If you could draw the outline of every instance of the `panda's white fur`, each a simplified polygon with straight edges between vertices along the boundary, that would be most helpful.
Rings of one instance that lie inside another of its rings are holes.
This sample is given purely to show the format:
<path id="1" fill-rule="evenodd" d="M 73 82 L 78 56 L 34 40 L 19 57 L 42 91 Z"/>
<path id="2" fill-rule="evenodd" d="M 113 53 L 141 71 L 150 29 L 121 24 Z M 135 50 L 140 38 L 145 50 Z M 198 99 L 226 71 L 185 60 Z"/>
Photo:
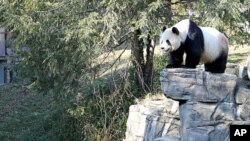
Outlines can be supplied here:
<path id="1" fill-rule="evenodd" d="M 204 38 L 204 50 L 202 54 L 201 53 L 201 57 L 200 61 L 204 63 L 211 62 L 215 60 L 220 54 L 222 50 L 228 52 L 228 41 L 224 34 L 213 28 L 209 27 L 198 27 L 202 30 Z M 160 39 L 160 45 L 163 52 L 175 51 L 176 50 L 181 46 L 181 41 L 182 43 L 186 40 L 188 33 L 190 21 L 189 19 L 185 19 L 174 25 L 170 28 L 167 29 L 161 34 Z M 179 31 L 179 35 L 174 34 L 172 31 L 172 27 L 176 27 Z M 167 41 L 168 39 L 171 44 L 172 45 L 167 44 L 166 39 Z"/>
<path id="2" fill-rule="evenodd" d="M 203 33 L 204 39 L 204 52 L 203 52 L 201 57 L 201 61 L 205 63 L 214 61 L 220 54 L 222 50 L 228 52 L 228 40 L 225 36 L 224 34 L 213 28 L 209 27 L 200 27 Z"/>

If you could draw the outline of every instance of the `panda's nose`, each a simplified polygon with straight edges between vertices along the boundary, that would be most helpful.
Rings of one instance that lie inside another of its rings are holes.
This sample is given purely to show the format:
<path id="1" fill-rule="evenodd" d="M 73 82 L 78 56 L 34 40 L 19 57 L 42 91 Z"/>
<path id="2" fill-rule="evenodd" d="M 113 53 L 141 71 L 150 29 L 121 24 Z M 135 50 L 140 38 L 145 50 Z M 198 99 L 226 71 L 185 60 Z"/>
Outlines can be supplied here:
<path id="1" fill-rule="evenodd" d="M 161 47 L 162 50 L 164 50 L 164 47 Z"/>

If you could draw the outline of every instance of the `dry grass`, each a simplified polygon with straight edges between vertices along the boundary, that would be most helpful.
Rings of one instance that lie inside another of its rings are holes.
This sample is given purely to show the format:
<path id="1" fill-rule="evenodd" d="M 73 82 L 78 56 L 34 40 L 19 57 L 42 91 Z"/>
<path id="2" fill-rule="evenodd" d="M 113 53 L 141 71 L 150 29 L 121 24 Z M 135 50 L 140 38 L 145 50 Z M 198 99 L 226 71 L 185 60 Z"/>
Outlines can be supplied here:
<path id="1" fill-rule="evenodd" d="M 246 65 L 246 60 L 248 56 L 249 54 L 250 56 L 250 45 L 246 45 L 248 44 L 244 45 L 236 46 L 231 46 L 229 49 L 229 53 L 228 62 L 235 63 L 243 65 Z"/>

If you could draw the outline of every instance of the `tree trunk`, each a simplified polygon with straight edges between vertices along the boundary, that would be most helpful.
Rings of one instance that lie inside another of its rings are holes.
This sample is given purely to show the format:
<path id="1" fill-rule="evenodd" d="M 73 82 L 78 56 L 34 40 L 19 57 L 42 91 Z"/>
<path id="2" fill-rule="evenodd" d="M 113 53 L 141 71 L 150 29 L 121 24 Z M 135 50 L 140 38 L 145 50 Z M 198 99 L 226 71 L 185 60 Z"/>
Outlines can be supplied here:
<path id="1" fill-rule="evenodd" d="M 145 92 L 145 87 L 143 73 L 144 68 L 144 64 L 143 47 L 143 40 L 138 38 L 140 37 L 141 31 L 138 29 L 132 33 L 132 43 L 131 50 L 133 63 L 135 67 L 136 75 L 136 83 L 141 93 Z"/>
<path id="2" fill-rule="evenodd" d="M 149 35 L 147 39 L 146 50 L 146 62 L 144 59 L 143 49 L 144 45 L 143 39 L 139 39 L 139 37 L 141 33 L 142 32 L 138 29 L 133 32 L 132 39 L 132 48 L 131 48 L 133 63 L 135 67 L 136 73 L 136 83 L 139 89 L 140 93 L 144 93 L 151 92 L 152 90 L 152 86 L 153 68 L 153 62 L 154 46 L 151 45 L 151 40 Z"/>
<path id="3" fill-rule="evenodd" d="M 152 93 L 153 89 L 153 85 L 152 81 L 153 77 L 153 58 L 155 45 L 154 44 L 154 39 L 153 41 L 150 37 L 150 35 L 148 35 L 146 47 L 146 63 L 144 69 L 144 76 L 145 86 L 147 91 L 151 91 Z"/>

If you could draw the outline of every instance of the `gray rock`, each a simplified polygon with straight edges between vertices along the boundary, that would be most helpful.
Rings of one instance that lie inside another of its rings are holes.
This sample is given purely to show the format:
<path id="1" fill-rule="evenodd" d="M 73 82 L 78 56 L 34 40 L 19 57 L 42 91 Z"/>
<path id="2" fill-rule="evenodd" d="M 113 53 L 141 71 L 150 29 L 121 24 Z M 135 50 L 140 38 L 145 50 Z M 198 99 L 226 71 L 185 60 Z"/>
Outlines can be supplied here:
<path id="1" fill-rule="evenodd" d="M 239 87 L 236 94 L 236 103 L 239 104 L 249 103 L 250 101 L 250 89 L 245 88 L 243 87 Z"/>
<path id="2" fill-rule="evenodd" d="M 162 137 L 154 139 L 154 141 L 180 141 L 180 138 L 172 137 Z"/>
<path id="3" fill-rule="evenodd" d="M 200 70 L 201 69 L 185 69 L 180 68 L 176 69 L 166 69 L 161 72 L 160 79 L 163 93 L 168 97 L 178 100 L 192 100 L 204 102 L 219 102 L 217 101 L 233 102 L 234 100 L 233 94 L 235 90 L 237 77 L 235 75 L 227 74 L 214 74 Z"/>
<path id="4" fill-rule="evenodd" d="M 242 105 L 240 105 L 238 106 L 238 110 L 237 115 L 240 120 L 242 120 L 246 121 L 250 120 L 250 103 L 246 103 Z"/>
<path id="5" fill-rule="evenodd" d="M 248 70 L 247 66 L 239 66 L 239 75 L 238 73 L 239 78 L 246 79 L 248 79 Z"/>
<path id="6" fill-rule="evenodd" d="M 192 123 L 190 122 L 197 121 L 206 121 L 225 120 L 235 120 L 236 111 L 236 107 L 234 103 L 212 103 L 194 102 L 186 102 L 180 106 L 180 118 L 183 119 L 188 120 L 191 125 Z"/>
<path id="7" fill-rule="evenodd" d="M 239 73 L 239 68 L 238 64 L 232 63 L 227 63 L 227 64 L 226 68 L 225 73 L 234 75 L 238 75 Z"/>
<path id="8" fill-rule="evenodd" d="M 237 88 L 237 79 L 236 75 L 226 74 L 212 74 L 208 72 L 205 72 L 200 69 L 174 69 L 162 70 L 160 78 L 164 94 L 168 97 L 182 102 L 179 110 L 181 125 L 180 129 L 181 141 L 229 141 L 229 125 L 238 118 L 237 115 L 239 113 L 242 120 L 249 120 L 248 117 L 250 117 L 248 108 L 244 107 L 244 112 L 242 105 L 238 106 L 237 104 L 242 103 L 246 100 L 249 94 L 249 89 Z M 237 66 L 232 65 L 232 68 Z M 244 105 L 245 106 L 250 105 L 250 104 Z"/>
<path id="9" fill-rule="evenodd" d="M 250 80 L 250 55 L 248 55 L 247 62 L 247 71 L 248 77 Z"/>
<path id="10" fill-rule="evenodd" d="M 233 125 L 250 125 L 250 121 L 234 121 L 229 124 Z"/>
<path id="11" fill-rule="evenodd" d="M 236 95 L 236 102 L 238 105 L 237 113 L 238 119 L 243 120 L 250 120 L 250 89 L 248 89 L 243 87 L 239 87 L 237 92 Z"/>
<path id="12" fill-rule="evenodd" d="M 234 63 L 227 63 L 226 66 L 226 68 L 237 68 L 238 66 L 238 64 Z"/>
<path id="13" fill-rule="evenodd" d="M 176 69 L 162 70 L 160 78 L 162 91 L 166 97 L 179 101 L 180 101 L 180 107 L 176 101 L 172 101 L 168 99 L 156 101 L 147 101 L 130 107 L 129 118 L 127 124 L 126 141 L 196 141 L 229 141 L 229 129 L 230 125 L 250 125 L 250 91 L 241 79 L 237 79 L 236 75 L 228 74 L 212 74 L 208 72 L 204 72 L 203 69 L 185 69 L 180 68 Z M 232 64 L 228 64 L 229 68 L 236 68 L 236 65 Z"/>
<path id="14" fill-rule="evenodd" d="M 179 109 L 175 107 L 177 102 L 170 99 L 164 98 L 165 99 L 157 100 L 146 100 L 136 105 L 131 105 L 129 111 L 129 115 L 127 123 L 126 137 L 125 141 L 152 141 L 157 138 L 163 137 L 167 137 L 167 136 L 175 138 L 180 138 L 179 131 L 180 122 L 179 119 L 178 112 L 172 109 Z M 173 112 L 175 113 L 170 113 Z"/>
<path id="15" fill-rule="evenodd" d="M 232 103 L 213 103 L 193 102 L 186 102 L 182 104 L 181 103 L 180 109 L 181 131 L 181 137 L 182 141 L 225 141 L 228 139 L 229 133 L 229 128 L 227 124 L 225 124 L 225 121 L 231 121 L 235 120 L 236 116 L 236 106 Z"/>
<path id="16" fill-rule="evenodd" d="M 184 137 L 183 136 L 182 141 L 229 141 L 229 126 L 225 124 L 219 123 L 215 124 L 212 124 L 208 126 L 198 127 L 193 127 L 189 128 L 186 130 L 187 134 L 186 138 Z"/>

